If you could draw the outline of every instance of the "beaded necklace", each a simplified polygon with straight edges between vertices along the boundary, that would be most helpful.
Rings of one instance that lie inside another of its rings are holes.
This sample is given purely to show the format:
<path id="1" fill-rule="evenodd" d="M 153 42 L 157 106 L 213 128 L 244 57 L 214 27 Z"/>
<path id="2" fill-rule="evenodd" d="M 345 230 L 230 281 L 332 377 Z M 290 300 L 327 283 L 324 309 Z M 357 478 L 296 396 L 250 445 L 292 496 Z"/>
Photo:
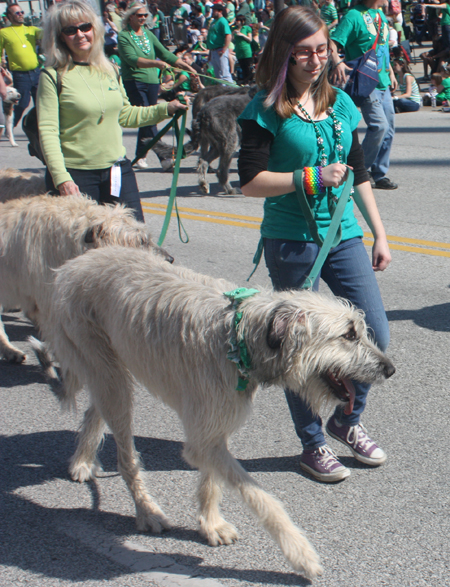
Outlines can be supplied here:
<path id="1" fill-rule="evenodd" d="M 328 158 L 325 151 L 324 141 L 320 133 L 318 126 L 299 101 L 298 104 L 299 109 L 304 116 L 313 126 L 316 135 L 319 152 L 320 166 L 324 167 L 328 165 Z M 331 116 L 336 137 L 336 148 L 338 155 L 339 163 L 345 164 L 343 157 L 343 147 L 341 143 L 342 132 L 342 123 L 337 118 L 333 108 L 330 106 L 326 111 L 329 116 Z"/>
<path id="2" fill-rule="evenodd" d="M 137 35 L 135 31 L 129 25 L 128 29 L 133 40 L 136 44 L 144 53 L 148 55 L 152 52 L 153 48 L 151 43 L 147 36 L 147 35 L 144 29 L 142 35 Z"/>

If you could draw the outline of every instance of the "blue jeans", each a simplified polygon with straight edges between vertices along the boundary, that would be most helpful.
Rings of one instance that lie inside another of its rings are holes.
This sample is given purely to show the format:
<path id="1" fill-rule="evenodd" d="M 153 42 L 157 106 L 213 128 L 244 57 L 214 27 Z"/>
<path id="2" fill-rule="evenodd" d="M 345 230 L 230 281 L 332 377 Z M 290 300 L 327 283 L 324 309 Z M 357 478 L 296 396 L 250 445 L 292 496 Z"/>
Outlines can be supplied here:
<path id="1" fill-rule="evenodd" d="M 36 104 L 36 96 L 41 69 L 36 67 L 36 69 L 24 72 L 18 71 L 12 71 L 13 79 L 13 85 L 21 95 L 21 97 L 17 105 L 14 106 L 14 127 L 16 127 L 20 120 L 24 112 L 27 108 L 30 102 L 30 97 L 32 97 L 34 105 Z"/>
<path id="2" fill-rule="evenodd" d="M 134 106 L 145 106 L 156 105 L 158 98 L 159 84 L 150 84 L 138 81 L 134 80 L 124 80 L 123 84 L 130 102 Z M 156 125 L 152 125 L 139 128 L 136 146 L 136 156 L 138 155 L 138 151 L 145 143 L 146 139 L 153 138 L 158 133 Z"/>
<path id="3" fill-rule="evenodd" d="M 229 53 L 228 48 L 221 56 L 218 49 L 210 51 L 210 61 L 214 69 L 214 74 L 217 79 L 221 79 L 226 81 L 233 82 L 233 80 L 230 72 L 229 61 Z"/>
<path id="4" fill-rule="evenodd" d="M 321 272 L 321 276 L 335 295 L 346 299 L 365 312 L 367 324 L 375 342 L 381 350 L 385 351 L 389 343 L 389 326 L 376 279 L 370 261 L 363 244 L 361 238 L 353 238 L 342 242 L 330 251 Z M 319 248 L 315 243 L 274 239 L 264 239 L 265 259 L 274 288 L 278 290 L 297 289 L 303 284 L 317 257 Z M 313 414 L 306 403 L 298 395 L 288 390 L 284 390 L 296 431 L 305 449 L 313 449 L 326 444 L 323 431 L 321 418 Z M 346 425 L 356 425 L 365 407 L 370 385 L 353 382 L 355 387 L 355 396 L 354 409 L 350 415 L 345 415 L 340 405 L 336 408 L 335 415 L 338 421 Z M 316 292 L 319 286 L 319 277 L 313 286 Z"/>
<path id="5" fill-rule="evenodd" d="M 363 103 L 361 107 L 361 112 L 367 125 L 367 131 L 364 139 L 362 143 L 364 154 L 366 168 L 371 172 L 374 180 L 378 181 L 386 176 L 389 168 L 390 158 L 390 153 L 395 131 L 395 115 L 393 101 L 389 89 L 383 90 L 375 89 Z"/>
<path id="6" fill-rule="evenodd" d="M 139 192 L 134 172 L 131 166 L 130 160 L 126 159 L 121 166 L 121 189 L 119 198 L 110 195 L 111 168 L 93 170 L 67 169 L 73 180 L 77 185 L 82 193 L 86 194 L 92 199 L 101 204 L 109 203 L 114 204 L 120 203 L 132 210 L 137 221 L 145 222 L 140 200 Z M 46 189 L 54 195 L 59 195 L 59 191 L 54 185 L 51 175 L 47 168 L 45 177 Z"/>
<path id="7" fill-rule="evenodd" d="M 414 101 L 407 98 L 399 98 L 394 101 L 394 103 L 396 108 L 401 112 L 414 112 L 419 110 L 420 108 L 420 103 Z"/>

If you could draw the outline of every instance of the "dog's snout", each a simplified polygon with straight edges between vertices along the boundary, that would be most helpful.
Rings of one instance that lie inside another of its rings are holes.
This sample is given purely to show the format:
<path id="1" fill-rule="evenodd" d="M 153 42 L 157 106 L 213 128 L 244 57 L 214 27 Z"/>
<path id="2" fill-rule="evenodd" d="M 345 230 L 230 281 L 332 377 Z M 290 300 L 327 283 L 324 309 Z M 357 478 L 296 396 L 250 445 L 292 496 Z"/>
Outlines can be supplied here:
<path id="1" fill-rule="evenodd" d="M 387 362 L 384 369 L 384 373 L 386 378 L 390 378 L 395 372 L 396 370 L 393 364 L 389 361 L 390 362 Z"/>

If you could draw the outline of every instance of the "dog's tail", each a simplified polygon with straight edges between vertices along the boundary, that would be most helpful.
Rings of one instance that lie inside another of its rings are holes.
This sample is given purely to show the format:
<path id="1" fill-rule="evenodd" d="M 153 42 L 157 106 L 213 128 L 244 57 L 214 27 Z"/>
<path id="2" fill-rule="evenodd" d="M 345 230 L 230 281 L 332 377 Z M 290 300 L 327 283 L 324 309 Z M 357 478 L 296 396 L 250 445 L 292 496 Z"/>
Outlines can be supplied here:
<path id="1" fill-rule="evenodd" d="M 65 383 L 62 379 L 59 370 L 55 365 L 48 349 L 44 343 L 32 336 L 29 336 L 28 340 L 37 359 L 44 375 L 49 385 L 51 390 L 55 396 L 61 403 L 61 407 L 65 410 L 76 410 L 76 401 L 75 394 L 70 393 Z M 79 387 L 79 385 L 75 383 L 75 387 Z"/>

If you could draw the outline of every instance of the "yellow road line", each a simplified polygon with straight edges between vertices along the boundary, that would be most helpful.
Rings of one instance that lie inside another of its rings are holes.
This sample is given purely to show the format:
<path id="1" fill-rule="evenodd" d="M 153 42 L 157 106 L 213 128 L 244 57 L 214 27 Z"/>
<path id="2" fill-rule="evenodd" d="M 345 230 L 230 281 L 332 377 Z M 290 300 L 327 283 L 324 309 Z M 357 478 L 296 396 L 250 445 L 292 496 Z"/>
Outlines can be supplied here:
<path id="1" fill-rule="evenodd" d="M 178 207 L 181 219 L 186 219 L 239 227 L 254 229 L 259 229 L 262 218 L 225 213 L 201 210 L 192 208 Z M 389 245 L 391 249 L 435 256 L 450 257 L 450 251 L 440 250 L 438 249 L 450 249 L 450 243 L 446 243 L 387 235 Z M 166 205 L 143 202 L 142 206 L 145 212 L 157 215 L 165 215 Z M 364 233 L 365 238 L 364 243 L 369 246 L 374 243 L 371 233 Z M 409 243 L 422 246 L 409 246 L 395 243 Z M 244 222 L 244 220 L 249 220 L 256 223 Z M 173 211 L 172 218 L 177 215 Z M 228 220 L 228 218 L 232 218 L 237 220 Z M 435 247 L 434 249 L 424 247 Z"/>

